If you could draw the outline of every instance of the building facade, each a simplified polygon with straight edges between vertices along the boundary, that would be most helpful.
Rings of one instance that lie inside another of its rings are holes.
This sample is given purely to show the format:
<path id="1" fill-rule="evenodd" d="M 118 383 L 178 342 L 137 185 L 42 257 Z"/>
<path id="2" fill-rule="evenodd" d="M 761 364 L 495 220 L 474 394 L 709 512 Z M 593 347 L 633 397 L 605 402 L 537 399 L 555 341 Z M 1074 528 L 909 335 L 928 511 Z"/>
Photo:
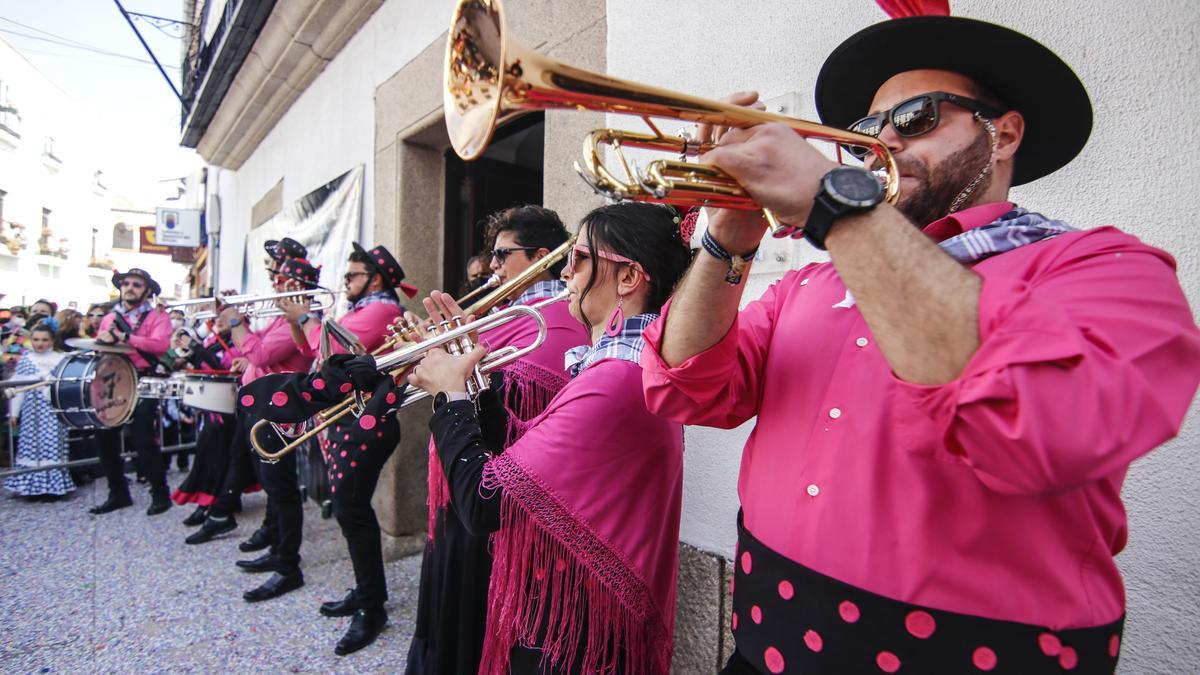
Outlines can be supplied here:
<path id="1" fill-rule="evenodd" d="M 166 296 L 175 297 L 187 269 L 171 261 L 170 253 L 145 255 L 139 228 L 154 227 L 154 205 L 132 203 L 109 190 L 102 160 L 92 149 L 90 141 L 98 131 L 86 121 L 87 113 L 9 44 L 0 39 L 0 296 L 0 306 L 21 305 L 43 298 L 85 309 L 89 303 L 105 302 L 115 297 L 111 283 L 112 268 L 124 269 L 135 265 L 149 270 L 162 285 Z"/>
<path id="2" fill-rule="evenodd" d="M 477 217 L 510 197 L 536 195 L 571 224 L 601 201 L 570 170 L 585 132 L 597 126 L 636 126 L 635 121 L 554 110 L 502 129 L 484 161 L 466 166 L 450 150 L 443 122 L 441 85 L 445 32 L 453 2 L 285 0 L 258 2 L 192 4 L 197 23 L 218 20 L 241 36 L 194 41 L 187 58 L 198 64 L 192 86 L 196 111 L 183 133 L 209 164 L 209 208 L 218 203 L 222 245 L 214 263 L 223 279 L 240 279 L 248 233 L 281 208 L 359 164 L 366 168 L 360 240 L 389 246 L 420 289 L 454 288 L 478 236 Z M 1200 67 L 1200 13 L 1186 0 L 1137 5 L 1106 2 L 1066 12 L 1054 2 L 979 0 L 952 4 L 955 13 L 1011 26 L 1044 42 L 1070 62 L 1088 87 L 1097 114 L 1091 141 L 1080 157 L 1053 176 L 1013 190 L 1016 202 L 1083 228 L 1112 223 L 1178 256 L 1180 278 L 1193 303 L 1200 295 L 1200 243 L 1186 217 L 1200 206 L 1200 168 L 1184 161 L 1167 167 L 1161 156 L 1178 116 L 1200 100 L 1200 81 L 1178 75 Z M 813 119 L 813 84 L 824 57 L 849 34 L 886 17 L 872 0 L 837 3 L 769 0 L 642 3 L 626 0 L 507 0 L 505 7 L 512 36 L 541 53 L 584 68 L 707 97 L 755 88 L 779 111 Z M 1200 549 L 1193 544 L 1200 507 L 1200 473 L 1187 458 L 1200 444 L 1200 423 L 1193 414 L 1179 437 L 1132 466 L 1124 494 L 1130 517 L 1130 544 L 1118 559 L 1127 579 L 1129 609 L 1122 672 L 1200 672 L 1200 646 L 1190 639 L 1200 596 Z M 741 447 L 750 430 L 687 429 L 675 670 L 682 673 L 711 673 L 729 655 L 728 593 Z M 405 439 L 386 470 L 375 499 L 394 554 L 414 550 L 425 523 L 425 410 L 404 412 Z M 785 271 L 817 258 L 808 244 L 769 242 L 753 269 L 747 299 L 757 296 Z M 223 38 L 232 51 L 220 54 Z"/>

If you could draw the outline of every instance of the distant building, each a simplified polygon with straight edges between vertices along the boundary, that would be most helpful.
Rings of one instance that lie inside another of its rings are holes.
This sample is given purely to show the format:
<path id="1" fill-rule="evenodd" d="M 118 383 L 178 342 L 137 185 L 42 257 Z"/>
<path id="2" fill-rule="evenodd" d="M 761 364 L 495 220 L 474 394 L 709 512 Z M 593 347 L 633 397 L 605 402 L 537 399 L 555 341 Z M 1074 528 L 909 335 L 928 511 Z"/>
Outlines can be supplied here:
<path id="1" fill-rule="evenodd" d="M 0 295 L 0 306 L 26 304 L 44 296 L 65 306 L 72 302 L 81 307 L 114 297 L 110 280 L 113 268 L 142 267 L 154 274 L 168 296 L 175 296 L 188 268 L 172 262 L 169 254 L 152 256 L 143 254 L 139 228 L 154 225 L 154 205 L 132 204 L 109 191 L 101 158 L 95 156 L 90 141 L 100 131 L 87 124 L 85 111 L 9 44 L 0 39 Z"/>

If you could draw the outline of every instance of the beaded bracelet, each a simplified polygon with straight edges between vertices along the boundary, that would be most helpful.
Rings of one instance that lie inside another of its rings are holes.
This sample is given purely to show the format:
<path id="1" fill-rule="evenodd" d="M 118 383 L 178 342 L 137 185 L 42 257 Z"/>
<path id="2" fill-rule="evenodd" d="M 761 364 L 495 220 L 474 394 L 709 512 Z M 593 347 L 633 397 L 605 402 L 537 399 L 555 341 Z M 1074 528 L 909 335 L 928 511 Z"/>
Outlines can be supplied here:
<path id="1" fill-rule="evenodd" d="M 738 285 L 741 281 L 745 267 L 754 257 L 758 250 L 758 246 L 746 255 L 735 256 L 727 252 L 711 235 L 707 229 L 702 236 L 702 246 L 708 253 L 719 260 L 729 261 L 729 269 L 724 278 L 725 282 L 731 285 Z"/>

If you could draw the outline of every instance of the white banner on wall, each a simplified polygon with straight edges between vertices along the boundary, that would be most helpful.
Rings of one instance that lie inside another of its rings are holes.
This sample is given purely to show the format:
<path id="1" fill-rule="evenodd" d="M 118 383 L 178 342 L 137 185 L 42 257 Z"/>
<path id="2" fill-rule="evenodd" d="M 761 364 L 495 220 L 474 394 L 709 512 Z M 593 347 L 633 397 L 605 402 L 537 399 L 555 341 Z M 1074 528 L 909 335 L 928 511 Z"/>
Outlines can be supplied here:
<path id="1" fill-rule="evenodd" d="M 360 165 L 301 198 L 247 234 L 241 289 L 247 293 L 270 293 L 271 281 L 265 270 L 266 253 L 263 246 L 266 241 L 289 237 L 301 243 L 308 249 L 309 261 L 321 268 L 320 285 L 338 292 L 343 288 L 342 277 L 347 266 L 347 259 L 352 249 L 351 243 L 359 236 L 362 212 L 364 167 Z"/>

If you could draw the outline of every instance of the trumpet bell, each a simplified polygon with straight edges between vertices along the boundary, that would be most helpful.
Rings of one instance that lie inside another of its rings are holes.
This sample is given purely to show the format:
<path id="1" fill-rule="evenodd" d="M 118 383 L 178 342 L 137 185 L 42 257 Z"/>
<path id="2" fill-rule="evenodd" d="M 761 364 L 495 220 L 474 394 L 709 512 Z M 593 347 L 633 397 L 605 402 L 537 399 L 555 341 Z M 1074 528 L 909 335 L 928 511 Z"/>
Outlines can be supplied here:
<path id="1" fill-rule="evenodd" d="M 650 135 L 610 129 L 598 130 L 585 140 L 584 160 L 576 169 L 595 190 L 611 198 L 724 208 L 761 209 L 730 176 L 713 167 L 693 164 L 689 170 L 681 169 L 679 159 L 702 154 L 712 146 L 662 134 L 650 119 L 655 117 L 742 128 L 769 122 L 782 122 L 804 138 L 842 145 L 866 146 L 884 172 L 885 200 L 894 203 L 899 194 L 899 172 L 887 146 L 876 138 L 803 120 L 667 90 L 593 72 L 550 59 L 509 38 L 501 0 L 458 0 L 448 34 L 444 78 L 444 113 L 451 144 L 463 160 L 471 161 L 484 153 L 497 125 L 528 111 L 559 109 L 629 114 L 641 117 L 651 129 Z M 646 171 L 634 170 L 622 155 L 622 146 L 673 152 L 676 162 L 654 163 Z M 619 171 L 608 170 L 600 153 L 610 149 L 619 161 Z"/>

